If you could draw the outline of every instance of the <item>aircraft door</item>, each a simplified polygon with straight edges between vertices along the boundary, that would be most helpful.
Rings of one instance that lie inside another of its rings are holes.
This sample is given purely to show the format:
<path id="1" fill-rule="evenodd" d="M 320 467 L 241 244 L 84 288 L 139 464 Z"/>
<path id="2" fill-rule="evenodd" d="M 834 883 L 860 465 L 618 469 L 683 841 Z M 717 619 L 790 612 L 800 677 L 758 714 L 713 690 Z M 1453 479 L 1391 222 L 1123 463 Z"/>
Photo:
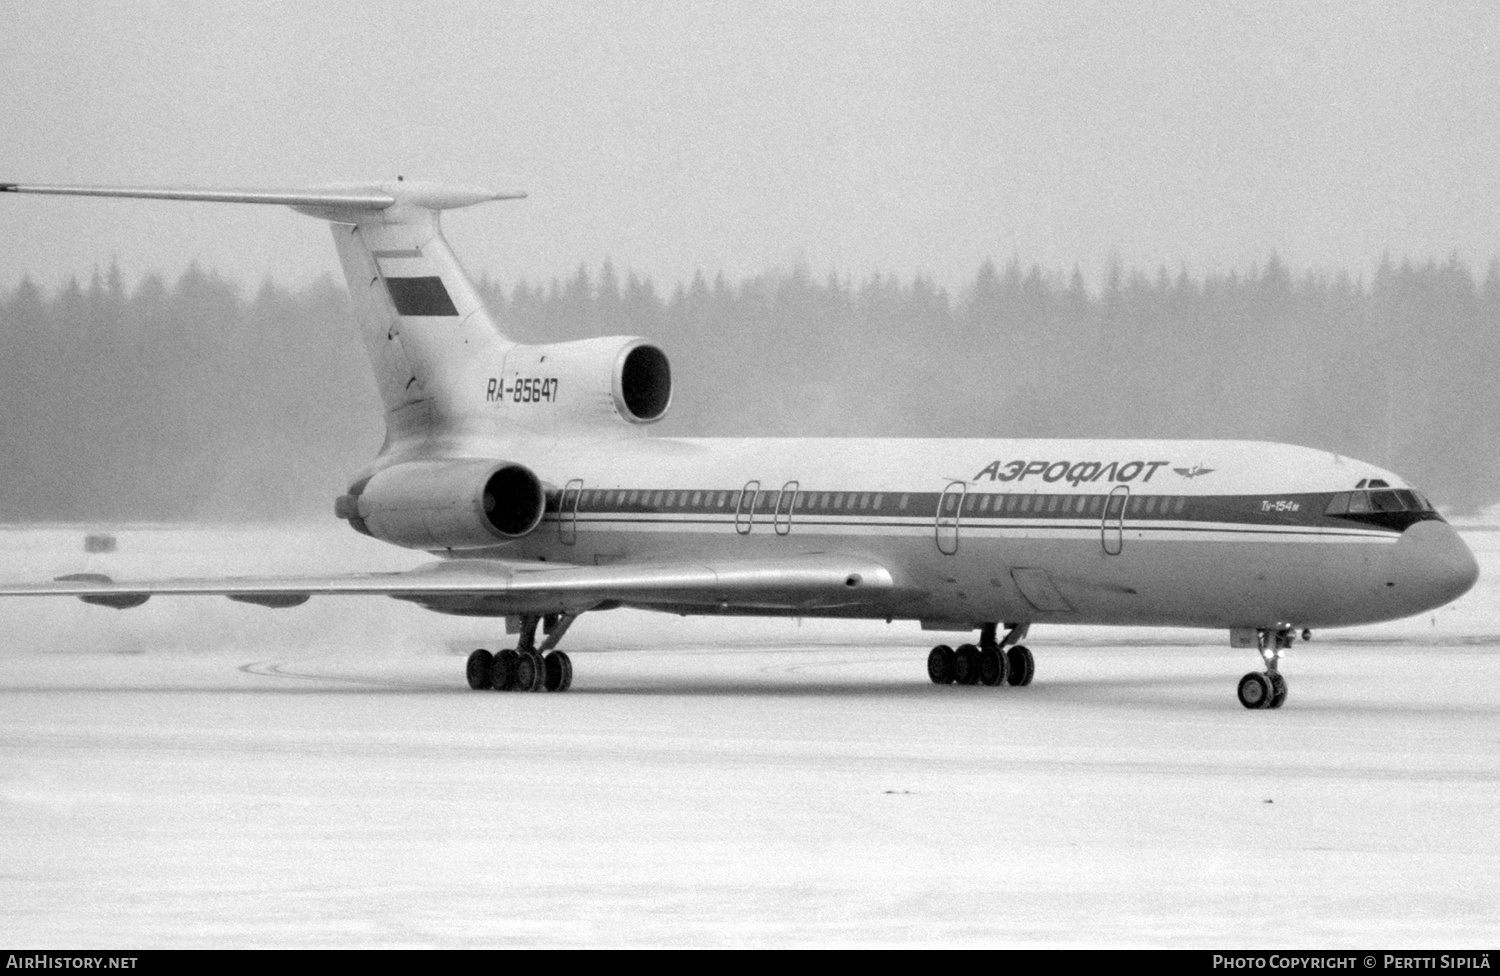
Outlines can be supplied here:
<path id="1" fill-rule="evenodd" d="M 737 533 L 743 535 L 748 535 L 753 528 L 754 508 L 761 483 L 757 480 L 750 480 L 745 485 L 737 500 L 734 525 Z"/>
<path id="2" fill-rule="evenodd" d="M 558 522 L 559 538 L 562 544 L 570 546 L 576 544 L 577 534 L 577 516 L 583 483 L 583 479 L 571 479 L 566 484 L 559 500 Z"/>
<path id="3" fill-rule="evenodd" d="M 777 500 L 773 516 L 773 524 L 776 534 L 783 536 L 790 534 L 793 514 L 793 509 L 799 489 L 799 482 L 794 480 L 786 483 L 782 488 Z"/>
<path id="4" fill-rule="evenodd" d="M 1123 547 L 1123 532 L 1125 517 L 1130 491 L 1128 485 L 1119 485 L 1112 489 L 1107 499 L 1101 524 L 1101 542 L 1104 552 L 1108 555 L 1120 555 Z"/>
<path id="5" fill-rule="evenodd" d="M 935 521 L 935 535 L 937 547 L 943 554 L 951 555 L 957 553 L 961 515 L 967 491 L 967 482 L 955 481 L 950 483 L 939 498 Z"/>

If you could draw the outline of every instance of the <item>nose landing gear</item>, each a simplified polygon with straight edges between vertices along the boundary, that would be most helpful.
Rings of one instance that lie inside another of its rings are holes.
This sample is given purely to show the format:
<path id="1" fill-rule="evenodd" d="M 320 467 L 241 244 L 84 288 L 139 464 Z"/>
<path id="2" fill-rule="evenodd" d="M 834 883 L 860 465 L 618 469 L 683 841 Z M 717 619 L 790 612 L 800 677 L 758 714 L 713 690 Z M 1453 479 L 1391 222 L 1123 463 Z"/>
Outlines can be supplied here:
<path id="1" fill-rule="evenodd" d="M 577 615 L 564 613 L 553 623 L 540 647 L 535 642 L 536 631 L 540 618 L 533 615 L 523 616 L 518 647 L 493 654 L 483 649 L 475 650 L 467 659 L 466 674 L 469 687 L 475 690 L 564 692 L 572 685 L 573 669 L 570 658 L 564 652 L 553 650 Z"/>
<path id="2" fill-rule="evenodd" d="M 1265 672 L 1250 672 L 1242 677 L 1238 686 L 1238 699 L 1246 709 L 1279 709 L 1284 703 L 1288 694 L 1287 682 L 1279 671 L 1280 658 L 1293 642 L 1296 632 L 1291 627 L 1284 627 L 1276 630 L 1260 629 L 1256 631 L 1257 647 L 1266 665 Z M 1310 631 L 1303 630 L 1304 640 L 1310 639 Z"/>

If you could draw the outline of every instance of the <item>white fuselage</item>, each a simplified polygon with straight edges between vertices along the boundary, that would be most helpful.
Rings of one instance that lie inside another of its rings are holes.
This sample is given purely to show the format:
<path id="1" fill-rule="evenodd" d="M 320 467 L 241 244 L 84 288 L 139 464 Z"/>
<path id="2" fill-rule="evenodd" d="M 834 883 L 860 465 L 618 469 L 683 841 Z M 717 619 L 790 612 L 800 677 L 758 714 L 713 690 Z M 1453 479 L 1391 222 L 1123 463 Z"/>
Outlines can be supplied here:
<path id="1" fill-rule="evenodd" d="M 885 602 L 825 614 L 907 619 L 964 629 L 985 621 L 1052 622 L 1252 628 L 1326 627 L 1395 619 L 1442 605 L 1470 588 L 1477 572 L 1472 556 L 1450 527 L 1431 513 L 1402 525 L 1324 516 L 1331 497 L 1376 479 L 1393 489 L 1408 488 L 1397 476 L 1366 463 L 1317 450 L 1270 443 L 1209 441 L 862 439 L 692 439 L 614 436 L 588 439 L 507 437 L 467 444 L 475 454 L 530 466 L 552 489 L 546 518 L 530 535 L 505 545 L 439 553 L 457 558 L 502 558 L 588 565 L 675 559 L 750 559 L 832 552 L 877 560 L 894 574 L 900 594 Z M 755 609 L 724 607 L 725 613 L 757 613 Z"/>

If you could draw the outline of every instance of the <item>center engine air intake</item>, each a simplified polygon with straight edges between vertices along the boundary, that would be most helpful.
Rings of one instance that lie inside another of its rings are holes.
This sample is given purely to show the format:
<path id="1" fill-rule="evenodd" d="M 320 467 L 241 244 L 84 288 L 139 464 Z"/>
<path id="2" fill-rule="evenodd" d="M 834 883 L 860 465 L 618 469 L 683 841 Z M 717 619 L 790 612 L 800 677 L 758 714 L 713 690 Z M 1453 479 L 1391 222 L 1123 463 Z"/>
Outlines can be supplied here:
<path id="1" fill-rule="evenodd" d="M 394 465 L 357 484 L 336 502 L 335 513 L 360 531 L 396 545 L 427 550 L 484 548 L 520 538 L 535 529 L 545 514 L 546 490 L 535 474 L 525 466 L 510 462 L 474 461 L 418 461 Z"/>
<path id="2" fill-rule="evenodd" d="M 655 423 L 667 415 L 672 399 L 672 378 L 668 355 L 657 345 L 639 337 L 607 336 L 559 343 L 515 346 L 507 352 L 502 376 L 493 377 L 484 390 L 486 413 L 510 428 L 540 427 L 550 435 L 570 431 L 600 431 L 623 424 L 632 427 Z"/>
<path id="3" fill-rule="evenodd" d="M 654 422 L 665 414 L 670 404 L 672 392 L 670 366 L 665 353 L 655 345 L 641 343 L 628 349 L 620 358 L 615 386 L 617 407 L 623 415 L 638 423 Z"/>

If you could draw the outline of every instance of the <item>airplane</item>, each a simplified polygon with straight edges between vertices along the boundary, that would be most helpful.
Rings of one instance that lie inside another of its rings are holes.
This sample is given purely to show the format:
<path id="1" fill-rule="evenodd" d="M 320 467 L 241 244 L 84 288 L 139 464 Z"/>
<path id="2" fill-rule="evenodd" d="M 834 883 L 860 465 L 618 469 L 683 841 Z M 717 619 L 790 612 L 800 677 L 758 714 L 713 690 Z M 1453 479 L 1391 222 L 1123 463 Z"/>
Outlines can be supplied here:
<path id="1" fill-rule="evenodd" d="M 1236 696 L 1247 709 L 1280 709 L 1288 696 L 1279 661 L 1311 629 L 1388 621 L 1432 610 L 1468 592 L 1479 574 L 1472 552 L 1423 495 L 1388 470 L 1331 452 L 1277 443 L 1209 440 L 688 438 L 647 436 L 673 402 L 672 372 L 666 352 L 648 339 L 624 335 L 535 345 L 515 342 L 496 325 L 441 232 L 441 212 L 526 194 L 400 179 L 286 190 L 0 184 L 0 192 L 281 205 L 329 223 L 384 408 L 386 436 L 378 455 L 334 502 L 334 514 L 359 533 L 440 557 L 405 573 L 118 582 L 99 573 L 0 587 L 0 595 L 61 595 L 124 610 L 155 596 L 205 594 L 272 608 L 297 607 L 312 596 L 383 595 L 446 614 L 504 619 L 515 646 L 470 654 L 465 677 L 473 690 L 567 691 L 573 663 L 558 645 L 579 615 L 623 606 L 683 615 L 810 617 L 917 621 L 924 630 L 975 634 L 956 648 L 940 642 L 927 655 L 927 676 L 935 684 L 1026 687 L 1036 674 L 1033 652 L 1023 643 L 1033 623 L 1213 628 L 1228 632 L 1231 647 L 1257 649 L 1264 667 L 1241 677 Z"/>

